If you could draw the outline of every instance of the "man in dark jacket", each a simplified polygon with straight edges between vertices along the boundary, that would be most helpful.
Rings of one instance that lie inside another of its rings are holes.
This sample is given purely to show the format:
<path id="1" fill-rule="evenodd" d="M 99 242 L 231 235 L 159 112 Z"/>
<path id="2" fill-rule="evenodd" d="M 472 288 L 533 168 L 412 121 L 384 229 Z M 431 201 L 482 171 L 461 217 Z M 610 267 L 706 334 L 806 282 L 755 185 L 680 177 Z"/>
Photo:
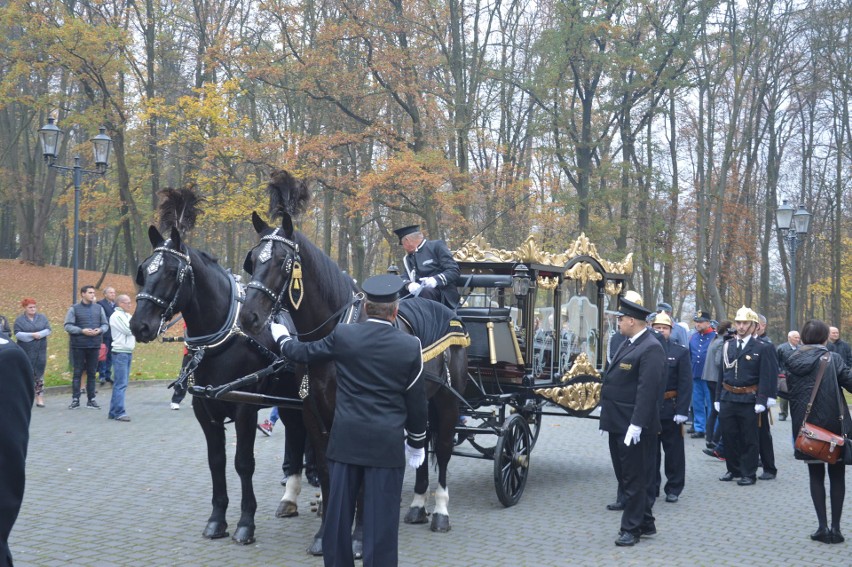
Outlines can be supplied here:
<path id="1" fill-rule="evenodd" d="M 661 333 L 663 345 L 667 358 L 665 391 L 660 412 L 660 420 L 661 428 L 655 468 L 654 497 L 658 497 L 661 480 L 660 466 L 661 462 L 661 451 L 665 452 L 665 473 L 667 481 L 664 488 L 666 502 L 677 502 L 685 484 L 685 457 L 683 424 L 686 420 L 692 395 L 693 383 L 689 350 L 671 340 L 672 320 L 665 312 L 660 312 L 654 319 L 653 328 Z"/>
<path id="2" fill-rule="evenodd" d="M 13 563 L 11 553 L 8 546 L 8 539 L 21 507 L 25 485 L 25 464 L 28 446 L 30 417 L 34 396 L 32 367 L 26 354 L 16 345 L 5 338 L 0 337 L 0 366 L 3 370 L 2 383 L 2 395 L 0 395 L 0 444 L 0 567 L 11 567 Z"/>
<path id="3" fill-rule="evenodd" d="M 778 367 L 774 347 L 754 336 L 759 324 L 758 314 L 744 306 L 737 313 L 735 319 L 736 337 L 724 344 L 722 356 L 722 378 L 717 387 L 717 404 L 725 449 L 727 472 L 719 480 L 730 481 L 739 476 L 738 484 L 742 486 L 755 484 L 758 463 L 759 443 L 758 436 L 759 418 L 768 419 L 766 415 L 769 398 L 776 398 Z"/>
<path id="4" fill-rule="evenodd" d="M 839 354 L 847 367 L 852 367 L 852 347 L 846 342 L 840 339 L 840 333 L 838 327 L 829 327 L 829 340 L 827 344 L 828 349 Z"/>
<path id="5" fill-rule="evenodd" d="M 71 306 L 65 318 L 64 325 L 65 331 L 69 334 L 73 367 L 72 386 L 72 401 L 68 409 L 76 409 L 80 407 L 81 381 L 83 370 L 87 372 L 87 382 L 86 391 L 88 398 L 87 407 L 91 409 L 101 409 L 95 399 L 96 372 L 98 367 L 98 356 L 103 335 L 107 332 L 109 325 L 102 307 L 95 301 L 96 294 L 94 286 L 87 285 L 81 288 L 81 301 Z"/>
<path id="6" fill-rule="evenodd" d="M 458 307 L 460 295 L 456 286 L 460 271 L 445 242 L 438 240 L 426 240 L 417 224 L 394 230 L 406 253 L 403 262 L 406 273 L 404 277 L 408 291 L 421 297 L 441 302 L 453 310 Z"/>
<path id="7" fill-rule="evenodd" d="M 107 332 L 103 335 L 103 342 L 106 346 L 106 359 L 99 362 L 98 373 L 99 384 L 103 386 L 106 382 L 113 383 L 112 376 L 112 339 L 111 330 L 108 328 Z M 115 310 L 116 290 L 112 287 L 106 287 L 103 291 L 104 298 L 97 302 L 103 309 L 108 322 Z"/>
<path id="8" fill-rule="evenodd" d="M 337 326 L 332 333 L 319 341 L 304 343 L 293 340 L 285 326 L 273 322 L 271 331 L 285 357 L 299 363 L 334 361 L 337 369 L 337 386 L 335 410 L 327 452 L 330 480 L 329 501 L 326 505 L 323 541 L 323 558 L 326 566 L 352 566 L 354 562 L 351 543 L 351 530 L 359 488 L 364 487 L 364 565 L 370 567 L 396 566 L 398 562 L 398 540 L 399 508 L 405 464 L 418 469 L 425 457 L 425 439 L 427 408 L 422 372 L 421 343 L 416 337 L 404 334 L 392 325 L 397 315 L 399 292 L 404 285 L 397 275 L 382 275 L 368 278 L 362 286 L 367 298 L 365 309 L 368 319 L 361 323 Z"/>
<path id="9" fill-rule="evenodd" d="M 614 543 L 619 546 L 633 546 L 641 535 L 652 535 L 656 533 L 655 520 L 652 514 L 653 500 L 650 495 L 656 461 L 657 437 L 660 431 L 660 410 L 665 384 L 665 353 L 660 343 L 646 326 L 645 318 L 651 313 L 640 305 L 619 297 L 619 330 L 627 339 L 615 354 L 604 376 L 601 392 L 600 429 L 609 433 L 609 445 L 614 470 L 624 497 L 624 505 L 619 536 Z"/>

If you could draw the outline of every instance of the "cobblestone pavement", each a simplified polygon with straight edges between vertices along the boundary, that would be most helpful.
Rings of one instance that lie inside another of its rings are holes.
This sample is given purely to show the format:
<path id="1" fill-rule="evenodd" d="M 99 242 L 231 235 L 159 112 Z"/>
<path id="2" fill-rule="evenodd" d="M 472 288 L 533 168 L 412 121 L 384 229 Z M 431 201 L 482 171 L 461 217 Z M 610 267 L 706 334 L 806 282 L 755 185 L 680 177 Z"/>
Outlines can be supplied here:
<path id="1" fill-rule="evenodd" d="M 615 547 L 620 513 L 605 510 L 616 490 L 605 438 L 598 435 L 596 420 L 547 416 L 533 454 L 527 489 L 518 505 L 505 509 L 496 498 L 491 461 L 457 457 L 450 463 L 451 533 L 432 534 L 426 525 L 400 526 L 400 565 L 421 566 L 708 565 L 836 565 L 839 557 L 848 555 L 847 544 L 828 546 L 808 539 L 816 524 L 809 497 L 806 466 L 793 461 L 789 421 L 775 425 L 774 437 L 779 477 L 748 488 L 717 481 L 725 465 L 702 454 L 703 440 L 687 439 L 687 484 L 679 503 L 656 502 L 658 534 L 629 549 Z M 242 547 L 227 539 L 208 541 L 200 536 L 210 511 L 210 480 L 203 437 L 186 400 L 181 411 L 169 411 L 170 392 L 161 384 L 134 384 L 128 389 L 127 404 L 132 423 L 107 421 L 108 388 L 98 397 L 105 410 L 66 410 L 70 395 L 64 391 L 47 393 L 46 408 L 33 408 L 26 498 L 10 542 L 18 566 L 153 566 L 157 565 L 322 566 L 322 560 L 304 552 L 320 520 L 308 510 L 316 491 L 304 483 L 298 518 L 280 519 L 273 517 L 283 489 L 279 484 L 284 432 L 277 428 L 269 438 L 260 435 L 256 444 L 257 543 Z M 238 478 L 232 467 L 235 435 L 228 427 L 230 507 L 227 517 L 232 531 L 237 521 L 240 501 Z M 409 505 L 414 475 L 407 471 L 401 512 Z"/>

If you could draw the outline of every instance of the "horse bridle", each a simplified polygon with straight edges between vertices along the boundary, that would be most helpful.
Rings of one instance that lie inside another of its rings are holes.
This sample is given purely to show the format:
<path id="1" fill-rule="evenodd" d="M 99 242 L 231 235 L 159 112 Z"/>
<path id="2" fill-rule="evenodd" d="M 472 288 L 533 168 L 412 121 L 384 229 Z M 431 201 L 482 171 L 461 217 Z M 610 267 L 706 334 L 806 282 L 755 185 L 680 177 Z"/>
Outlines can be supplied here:
<path id="1" fill-rule="evenodd" d="M 164 309 L 161 315 L 161 321 L 158 329 L 157 336 L 164 333 L 168 323 L 174 315 L 176 307 L 184 281 L 188 275 L 194 286 L 194 274 L 192 269 L 190 256 L 179 251 L 166 247 L 171 240 L 166 240 L 162 245 L 154 249 L 154 257 L 146 269 L 148 275 L 152 275 L 158 271 L 162 265 L 163 259 L 163 254 L 169 254 L 178 258 L 179 266 L 177 280 L 177 287 L 174 295 L 170 301 L 143 292 L 137 293 L 136 300 L 148 300 Z"/>
<path id="2" fill-rule="evenodd" d="M 252 279 L 245 287 L 253 288 L 262 292 L 273 302 L 273 306 L 267 319 L 266 324 L 273 320 L 281 311 L 288 311 L 284 305 L 284 300 L 287 296 L 294 310 L 298 310 L 303 297 L 303 287 L 301 261 L 298 244 L 278 234 L 280 229 L 276 228 L 273 232 L 261 238 L 259 245 L 266 243 L 256 259 L 261 263 L 265 263 L 272 258 L 272 249 L 275 242 L 279 242 L 292 251 L 292 255 L 288 254 L 282 264 L 282 268 L 287 276 L 281 291 L 277 293 L 256 279 Z"/>

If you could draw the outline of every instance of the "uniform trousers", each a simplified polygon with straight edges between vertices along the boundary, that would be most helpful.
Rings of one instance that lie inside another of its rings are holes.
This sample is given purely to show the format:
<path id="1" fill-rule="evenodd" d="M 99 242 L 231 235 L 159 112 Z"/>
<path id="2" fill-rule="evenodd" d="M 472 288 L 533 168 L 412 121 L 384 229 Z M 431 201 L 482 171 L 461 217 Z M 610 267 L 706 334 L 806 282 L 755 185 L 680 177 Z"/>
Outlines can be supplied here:
<path id="1" fill-rule="evenodd" d="M 323 560 L 326 567 L 347 567 L 355 565 L 352 550 L 352 526 L 355 515 L 356 500 L 360 489 L 364 487 L 364 517 L 363 560 L 364 567 L 395 567 L 398 563 L 398 540 L 400 500 L 405 467 L 387 468 L 362 466 L 339 462 L 328 459 L 330 480 L 329 501 L 325 507 L 325 523 L 322 541 L 323 545 Z"/>
<path id="2" fill-rule="evenodd" d="M 679 496 L 684 488 L 685 480 L 685 455 L 683 431 L 683 426 L 675 423 L 672 419 L 661 419 L 661 432 L 658 438 L 659 445 L 657 449 L 655 471 L 654 496 L 659 497 L 662 478 L 661 477 L 660 467 L 663 460 L 662 452 L 664 452 L 664 465 L 665 475 L 667 480 L 664 487 L 665 495 L 673 494 Z"/>
<path id="3" fill-rule="evenodd" d="M 777 474 L 777 470 L 775 462 L 774 449 L 770 426 L 769 412 L 768 410 L 760 414 L 758 433 L 760 462 L 765 473 Z"/>
<path id="4" fill-rule="evenodd" d="M 720 419 L 722 431 L 722 436 L 725 448 L 726 466 L 728 471 L 737 477 L 747 477 L 755 479 L 757 470 L 759 450 L 758 431 L 758 422 L 753 403 L 745 403 L 722 401 L 720 405 Z"/>
<path id="5" fill-rule="evenodd" d="M 622 516 L 620 529 L 638 536 L 642 527 L 653 526 L 655 520 L 652 511 L 654 501 L 653 490 L 653 470 L 656 463 L 657 435 L 643 432 L 638 443 L 628 446 L 623 443 L 625 433 L 609 433 L 610 448 L 615 452 L 613 466 L 620 478 L 619 486 L 623 495 L 625 506 Z"/>

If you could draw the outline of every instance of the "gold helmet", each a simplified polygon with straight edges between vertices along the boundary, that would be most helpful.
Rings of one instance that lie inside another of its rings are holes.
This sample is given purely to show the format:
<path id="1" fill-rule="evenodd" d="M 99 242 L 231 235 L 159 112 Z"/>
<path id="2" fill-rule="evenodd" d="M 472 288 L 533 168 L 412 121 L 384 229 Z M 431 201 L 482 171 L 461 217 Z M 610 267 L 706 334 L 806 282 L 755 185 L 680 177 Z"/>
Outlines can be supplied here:
<path id="1" fill-rule="evenodd" d="M 652 322 L 653 325 L 659 325 L 657 324 L 666 325 L 670 327 L 673 327 L 672 319 L 666 312 L 662 311 L 657 313 L 654 318 Z"/>
<path id="2" fill-rule="evenodd" d="M 641 306 L 643 306 L 643 300 L 641 295 L 637 292 L 633 290 L 628 290 L 623 294 L 623 298 L 626 300 Z"/>
<path id="3" fill-rule="evenodd" d="M 748 322 L 759 323 L 759 319 L 757 313 L 751 309 L 743 305 L 737 312 L 734 320 L 741 322 Z"/>

